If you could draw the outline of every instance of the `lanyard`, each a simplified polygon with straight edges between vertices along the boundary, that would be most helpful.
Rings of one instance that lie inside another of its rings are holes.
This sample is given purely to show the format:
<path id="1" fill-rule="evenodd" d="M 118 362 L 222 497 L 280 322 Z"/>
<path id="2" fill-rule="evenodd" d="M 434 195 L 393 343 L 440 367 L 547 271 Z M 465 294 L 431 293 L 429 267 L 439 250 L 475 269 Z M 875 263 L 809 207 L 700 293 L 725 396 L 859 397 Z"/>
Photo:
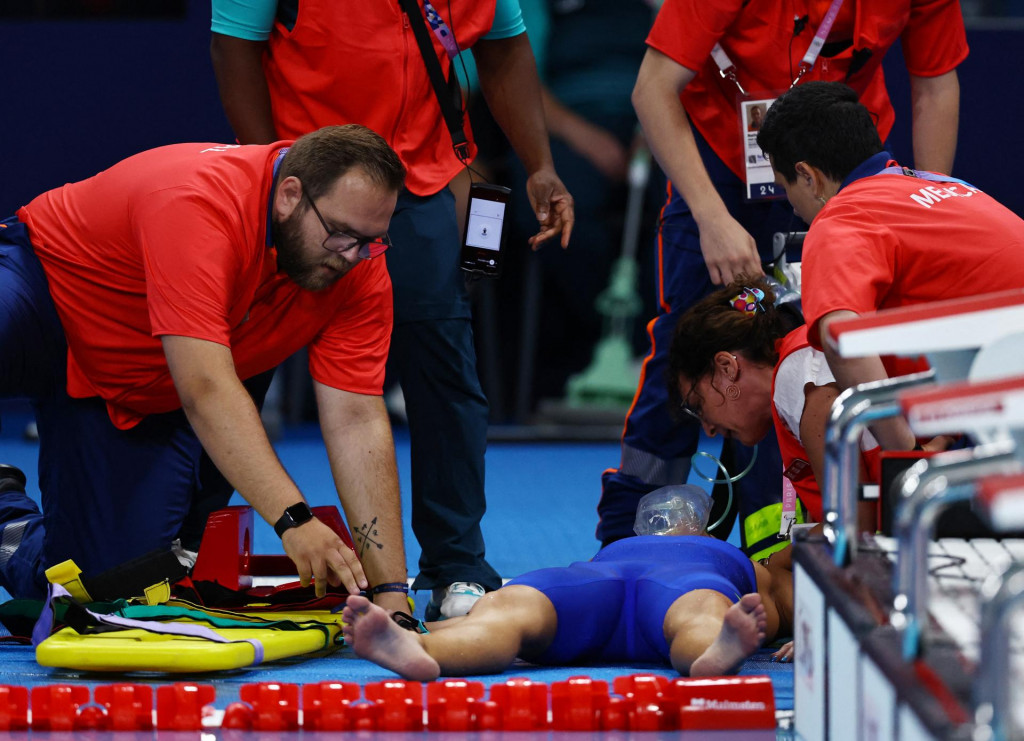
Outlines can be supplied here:
<path id="1" fill-rule="evenodd" d="M 454 36 L 448 26 L 429 0 L 423 0 L 424 8 L 426 19 L 431 29 L 442 45 L 451 59 L 455 59 L 460 53 L 460 49 Z"/>
<path id="2" fill-rule="evenodd" d="M 812 69 L 822 49 L 841 8 L 844 0 L 833 0 L 832 3 L 800 63 L 797 75 L 791 83 L 790 88 L 796 86 L 800 79 Z M 732 81 L 743 96 L 748 94 L 739 82 L 736 73 L 736 67 L 719 43 L 716 43 L 711 53 L 712 57 L 719 68 L 721 77 Z"/>
<path id="3" fill-rule="evenodd" d="M 954 183 L 962 185 L 972 190 L 979 190 L 974 186 L 960 179 L 946 175 L 924 171 L 917 171 L 897 165 L 893 165 L 881 170 L 876 174 L 899 174 L 935 182 L 939 182 Z"/>
<path id="4" fill-rule="evenodd" d="M 276 189 L 276 179 L 282 161 L 285 155 L 289 151 L 289 147 L 284 147 L 278 154 L 273 167 L 271 192 L 268 200 L 267 211 L 267 219 L 265 239 L 265 246 L 269 248 L 273 245 L 272 226 L 272 209 L 274 196 Z"/>

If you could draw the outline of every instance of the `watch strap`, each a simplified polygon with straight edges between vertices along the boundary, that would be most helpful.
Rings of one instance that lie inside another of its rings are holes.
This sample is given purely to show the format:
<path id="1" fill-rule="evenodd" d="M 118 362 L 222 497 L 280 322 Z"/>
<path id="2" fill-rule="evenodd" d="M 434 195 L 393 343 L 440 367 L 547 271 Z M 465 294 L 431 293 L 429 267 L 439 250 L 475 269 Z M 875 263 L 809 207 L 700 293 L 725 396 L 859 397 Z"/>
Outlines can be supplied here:
<path id="1" fill-rule="evenodd" d="M 274 525 L 275 532 L 279 537 L 283 537 L 284 532 L 292 528 L 300 525 L 314 518 L 314 514 L 306 502 L 300 502 L 286 508 L 283 514 Z"/>

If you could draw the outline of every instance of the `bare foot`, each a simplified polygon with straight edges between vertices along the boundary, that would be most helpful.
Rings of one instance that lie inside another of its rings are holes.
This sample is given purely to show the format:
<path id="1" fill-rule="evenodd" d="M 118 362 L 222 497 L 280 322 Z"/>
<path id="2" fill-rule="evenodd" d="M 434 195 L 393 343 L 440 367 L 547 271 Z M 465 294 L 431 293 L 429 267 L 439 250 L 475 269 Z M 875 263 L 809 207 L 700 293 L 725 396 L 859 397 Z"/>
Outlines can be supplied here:
<path id="1" fill-rule="evenodd" d="M 767 623 L 765 610 L 758 592 L 745 595 L 726 612 L 720 633 L 710 647 L 694 661 L 690 668 L 689 676 L 717 676 L 734 673 L 738 670 L 740 664 L 760 646 L 765 637 Z"/>
<path id="2" fill-rule="evenodd" d="M 343 635 L 357 656 L 371 661 L 408 679 L 418 681 L 432 681 L 440 675 L 439 665 L 424 649 L 417 635 L 398 626 L 383 608 L 358 595 L 349 595 L 343 611 Z"/>

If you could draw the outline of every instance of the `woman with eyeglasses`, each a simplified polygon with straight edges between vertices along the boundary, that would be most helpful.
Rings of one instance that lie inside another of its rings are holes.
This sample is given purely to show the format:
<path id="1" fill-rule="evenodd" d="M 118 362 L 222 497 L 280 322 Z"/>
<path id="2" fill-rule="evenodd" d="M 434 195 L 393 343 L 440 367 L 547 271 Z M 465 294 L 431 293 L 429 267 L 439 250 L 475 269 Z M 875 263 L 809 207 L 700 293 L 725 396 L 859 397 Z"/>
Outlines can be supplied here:
<path id="1" fill-rule="evenodd" d="M 816 476 L 823 473 L 825 420 L 839 391 L 822 353 L 809 347 L 802 319 L 775 305 L 776 293 L 764 278 L 741 278 L 692 306 L 678 321 L 669 353 L 668 381 L 671 407 L 676 413 L 698 419 L 708 435 L 719 434 L 749 446 L 757 445 L 774 425 L 783 459 L 783 489 L 793 488 L 811 521 L 820 521 L 822 513 L 820 490 Z"/>
<path id="2" fill-rule="evenodd" d="M 821 481 L 824 472 L 825 428 L 831 407 L 840 390 L 822 352 L 809 346 L 806 327 L 786 305 L 775 306 L 776 293 L 765 278 L 740 278 L 691 307 L 678 321 L 669 354 L 668 380 L 671 405 L 677 413 L 696 418 L 709 435 L 720 434 L 754 446 L 775 426 L 783 462 L 783 517 L 788 516 L 784 494 L 791 488 L 804 508 L 809 522 L 822 521 Z M 867 432 L 862 447 L 868 451 L 863 460 L 872 476 L 877 476 L 874 439 Z M 939 450 L 945 446 L 946 438 L 938 438 L 924 447 Z M 872 527 L 871 510 L 862 513 L 862 525 Z"/>

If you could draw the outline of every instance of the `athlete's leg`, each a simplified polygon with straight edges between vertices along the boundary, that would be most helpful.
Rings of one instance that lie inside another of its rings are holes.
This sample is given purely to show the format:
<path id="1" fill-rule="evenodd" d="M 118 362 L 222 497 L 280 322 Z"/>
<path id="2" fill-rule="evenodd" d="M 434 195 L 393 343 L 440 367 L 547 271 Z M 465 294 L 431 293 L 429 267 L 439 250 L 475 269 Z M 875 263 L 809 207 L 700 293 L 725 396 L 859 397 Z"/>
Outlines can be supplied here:
<path id="1" fill-rule="evenodd" d="M 664 626 L 665 637 L 670 646 L 670 658 L 673 667 L 682 674 L 692 676 L 717 676 L 736 672 L 741 663 L 759 647 L 765 638 L 766 622 L 765 613 L 759 593 L 746 594 L 736 603 L 720 592 L 699 588 L 682 596 L 673 603 L 665 617 Z"/>
<path id="2" fill-rule="evenodd" d="M 470 613 L 456 624 L 428 634 L 417 634 L 401 628 L 391 620 L 384 610 L 360 597 L 349 597 L 344 610 L 345 635 L 356 654 L 393 671 L 408 679 L 430 681 L 441 675 L 466 675 L 502 672 L 520 654 L 535 655 L 544 651 L 554 638 L 558 622 L 554 606 L 539 590 L 523 585 L 512 585 L 487 594 L 476 603 Z"/>

